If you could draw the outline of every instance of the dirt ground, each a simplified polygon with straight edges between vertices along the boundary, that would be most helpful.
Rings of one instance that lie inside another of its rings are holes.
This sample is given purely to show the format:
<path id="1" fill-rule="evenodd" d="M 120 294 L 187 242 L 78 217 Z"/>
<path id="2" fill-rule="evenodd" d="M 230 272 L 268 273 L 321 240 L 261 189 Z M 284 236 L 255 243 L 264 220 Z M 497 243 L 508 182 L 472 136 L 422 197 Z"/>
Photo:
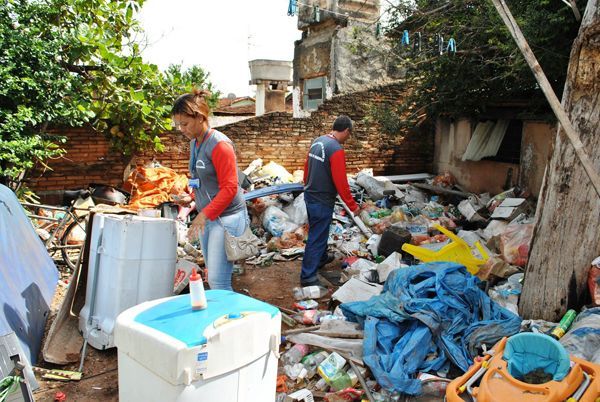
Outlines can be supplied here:
<path id="1" fill-rule="evenodd" d="M 48 381 L 41 380 L 38 376 L 41 388 L 34 393 L 35 400 L 41 402 L 54 401 L 57 391 L 66 394 L 66 401 L 118 401 L 118 384 L 117 353 L 115 349 L 100 351 L 88 346 L 83 368 L 84 375 L 81 381 L 66 382 Z M 271 266 L 259 267 L 244 265 L 242 274 L 235 274 L 233 278 L 233 286 L 236 291 L 267 302 L 273 305 L 291 309 L 294 302 L 292 295 L 292 288 L 298 285 L 301 260 L 283 262 L 274 262 Z M 47 328 L 53 319 L 65 293 L 65 286 L 59 286 L 52 307 L 52 313 L 48 323 Z M 37 365 L 41 367 L 77 371 L 80 364 L 76 363 L 66 366 L 59 366 L 48 364 L 41 361 Z M 333 263 L 326 267 L 326 271 L 335 271 L 339 264 Z M 282 330 L 288 328 L 283 324 Z"/>

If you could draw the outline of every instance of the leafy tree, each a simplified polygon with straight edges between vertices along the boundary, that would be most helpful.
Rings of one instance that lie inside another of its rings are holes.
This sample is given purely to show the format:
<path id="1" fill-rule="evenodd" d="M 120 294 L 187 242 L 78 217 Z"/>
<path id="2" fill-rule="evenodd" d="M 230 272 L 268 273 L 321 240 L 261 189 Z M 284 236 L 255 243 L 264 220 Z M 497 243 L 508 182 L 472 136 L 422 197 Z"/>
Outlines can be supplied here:
<path id="1" fill-rule="evenodd" d="M 406 68 L 408 81 L 413 87 L 412 95 L 402 107 L 394 111 L 397 116 L 402 115 L 405 124 L 411 125 L 425 113 L 432 115 L 442 113 L 453 116 L 475 116 L 485 111 L 488 105 L 505 101 L 528 100 L 527 114 L 547 110 L 545 99 L 524 59 L 496 11 L 491 1 L 455 0 L 398 0 L 390 10 L 389 22 L 384 28 L 386 38 L 392 50 L 389 54 L 400 68 Z M 579 26 L 571 10 L 560 1 L 541 0 L 536 2 L 522 1 L 508 1 L 509 5 L 523 32 L 556 92 L 560 94 L 564 85 L 571 46 Z M 456 52 L 448 52 L 448 43 L 452 37 L 456 44 Z M 408 45 L 401 43 L 406 30 L 411 41 Z M 440 55 L 440 36 L 443 40 Z M 419 33 L 421 38 L 418 50 L 418 37 Z"/>
<path id="2" fill-rule="evenodd" d="M 150 147 L 162 150 L 158 134 L 171 128 L 169 114 L 174 96 L 189 89 L 193 85 L 212 88 L 207 75 L 199 66 L 183 72 L 179 66 L 171 66 L 164 75 L 155 65 L 144 63 L 140 55 L 142 31 L 134 16 L 145 0 L 0 0 L 0 182 L 17 182 L 37 164 L 61 155 L 65 138 L 53 135 L 51 129 L 62 126 L 76 127 L 88 124 L 98 132 L 109 137 L 115 148 L 127 154 L 139 149 Z"/>

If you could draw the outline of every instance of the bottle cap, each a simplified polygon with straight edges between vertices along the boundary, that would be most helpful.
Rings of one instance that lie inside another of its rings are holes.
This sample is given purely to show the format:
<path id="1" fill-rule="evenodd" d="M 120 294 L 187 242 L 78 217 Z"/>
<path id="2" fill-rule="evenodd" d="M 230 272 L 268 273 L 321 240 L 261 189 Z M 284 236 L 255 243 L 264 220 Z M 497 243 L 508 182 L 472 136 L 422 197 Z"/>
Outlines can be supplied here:
<path id="1" fill-rule="evenodd" d="M 197 272 L 195 268 L 194 269 L 193 267 L 192 272 L 189 277 L 189 280 L 192 281 L 198 281 L 200 279 L 200 275 Z"/>

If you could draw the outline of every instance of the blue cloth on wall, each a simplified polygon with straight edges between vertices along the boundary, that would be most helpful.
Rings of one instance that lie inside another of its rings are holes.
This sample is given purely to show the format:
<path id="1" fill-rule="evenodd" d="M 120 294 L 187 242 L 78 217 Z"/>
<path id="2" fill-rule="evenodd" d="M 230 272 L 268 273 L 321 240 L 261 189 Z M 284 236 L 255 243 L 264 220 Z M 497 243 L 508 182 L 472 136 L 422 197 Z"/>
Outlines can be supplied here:
<path id="1" fill-rule="evenodd" d="M 471 364 L 481 343 L 491 346 L 503 337 L 513 335 L 519 331 L 521 318 L 491 300 L 478 286 L 480 280 L 467 272 L 466 267 L 453 263 L 435 262 L 394 270 L 388 278 L 382 293 L 366 301 L 341 304 L 341 309 L 348 319 L 364 324 L 364 360 L 381 386 L 391 391 L 398 391 L 415 396 L 421 392 L 421 382 L 414 377 L 420 372 L 435 371 L 448 367 L 449 361 L 465 372 Z"/>

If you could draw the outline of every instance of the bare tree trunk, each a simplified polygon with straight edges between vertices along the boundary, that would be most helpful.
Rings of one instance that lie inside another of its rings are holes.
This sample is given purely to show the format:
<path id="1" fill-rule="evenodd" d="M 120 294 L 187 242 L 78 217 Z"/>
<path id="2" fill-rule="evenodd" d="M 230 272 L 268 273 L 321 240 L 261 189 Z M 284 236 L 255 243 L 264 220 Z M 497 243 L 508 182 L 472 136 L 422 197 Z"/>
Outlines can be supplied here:
<path id="1" fill-rule="evenodd" d="M 555 321 L 569 308 L 579 308 L 584 302 L 587 293 L 586 280 L 591 261 L 600 254 L 600 199 L 594 190 L 581 164 L 578 160 L 573 147 L 559 126 L 553 154 L 546 173 L 545 182 L 540 195 L 540 202 L 536 215 L 536 225 L 520 303 L 520 313 L 525 318 L 537 318 Z M 586 150 L 596 171 L 600 168 L 600 15 L 599 0 L 589 0 L 578 36 L 573 45 L 562 103 Z"/>

